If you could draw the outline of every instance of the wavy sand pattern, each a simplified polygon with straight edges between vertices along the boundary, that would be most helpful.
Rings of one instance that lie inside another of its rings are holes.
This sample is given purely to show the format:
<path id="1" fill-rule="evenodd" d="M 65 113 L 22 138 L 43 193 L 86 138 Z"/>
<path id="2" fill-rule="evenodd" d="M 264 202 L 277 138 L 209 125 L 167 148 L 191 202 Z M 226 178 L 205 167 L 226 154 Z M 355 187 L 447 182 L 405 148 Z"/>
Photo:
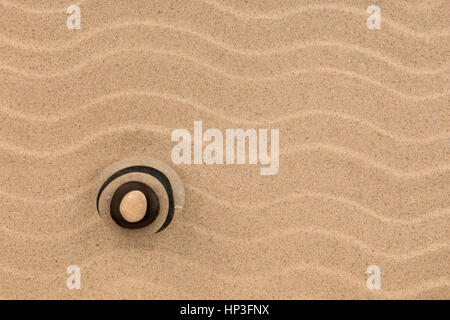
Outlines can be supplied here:
<path id="1" fill-rule="evenodd" d="M 2 204 L 0 228 L 0 297 L 5 298 L 264 298 L 449 299 L 450 135 L 450 34 L 448 1 L 377 1 L 382 11 L 382 30 L 370 32 L 365 23 L 369 1 L 343 0 L 272 0 L 250 1 L 218 0 L 157 1 L 143 7 L 142 1 L 78 0 L 82 13 L 82 30 L 66 30 L 66 9 L 72 1 L 0 1 L 0 200 Z M 280 128 L 280 170 L 276 176 L 261 176 L 256 166 L 179 166 L 175 168 L 186 184 L 186 207 L 166 231 L 149 238 L 111 232 L 96 215 L 93 200 L 95 178 L 106 165 L 131 155 L 147 155 L 170 163 L 170 132 L 178 127 L 192 130 L 193 120 L 201 120 L 207 128 Z M 82 269 L 82 290 L 67 290 L 65 269 L 75 263 Z M 366 289 L 367 266 L 378 265 L 382 271 L 382 290 L 372 291 Z"/>

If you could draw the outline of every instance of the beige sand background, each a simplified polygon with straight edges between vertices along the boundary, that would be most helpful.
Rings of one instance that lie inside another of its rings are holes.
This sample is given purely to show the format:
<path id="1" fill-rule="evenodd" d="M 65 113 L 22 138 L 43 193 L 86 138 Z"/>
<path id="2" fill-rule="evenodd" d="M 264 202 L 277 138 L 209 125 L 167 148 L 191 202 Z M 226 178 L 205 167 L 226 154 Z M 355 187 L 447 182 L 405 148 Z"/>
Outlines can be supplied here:
<path id="1" fill-rule="evenodd" d="M 202 0 L 109 1 L 97 0 L 74 1 L 2 0 L 0 6 L 0 298 L 144 298 L 149 299 L 170 298 L 337 298 L 418 298 L 449 299 L 449 258 L 450 52 L 449 1 L 263 0 L 256 1 Z M 113 162 L 129 156 L 147 155 L 170 163 L 170 132 L 177 128 L 193 129 L 193 120 L 203 120 L 203 128 L 280 128 L 280 170 L 276 176 L 260 176 L 258 166 L 227 166 L 185 165 L 174 167 L 186 185 L 186 208 L 165 231 L 153 237 L 133 237 L 109 230 L 95 212 L 93 183 L 102 169 Z M 382 272 L 382 290 L 375 292 L 365 288 L 367 266 L 378 265 Z M 66 7 L 77 3 L 82 9 L 82 30 L 66 29 Z M 73 264 L 81 266 L 82 290 L 66 289 L 66 267 Z M 382 30 L 366 29 L 367 7 L 372 4 L 381 6 Z"/>

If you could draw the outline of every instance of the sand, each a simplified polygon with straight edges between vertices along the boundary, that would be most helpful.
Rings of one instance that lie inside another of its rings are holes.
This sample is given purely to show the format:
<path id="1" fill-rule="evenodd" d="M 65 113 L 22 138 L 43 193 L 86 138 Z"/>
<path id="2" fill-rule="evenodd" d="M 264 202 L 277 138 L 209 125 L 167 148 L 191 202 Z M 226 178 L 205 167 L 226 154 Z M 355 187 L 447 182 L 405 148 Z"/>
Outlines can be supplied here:
<path id="1" fill-rule="evenodd" d="M 9 0 L 0 2 L 0 297 L 4 299 L 68 298 L 209 299 L 233 298 L 296 299 L 449 299 L 450 129 L 450 32 L 448 16 L 449 1 L 375 1 L 382 11 L 382 30 L 368 30 L 365 22 L 370 1 L 342 0 L 266 0 L 250 1 L 214 0 L 153 1 L 143 6 L 142 1 L 78 0 L 82 13 L 81 30 L 68 30 L 66 9 L 73 1 Z M 103 168 L 129 156 L 148 156 L 172 165 L 182 179 L 186 190 L 185 207 L 166 230 L 148 238 L 109 229 L 94 208 L 95 182 Z M 258 165 L 173 165 L 170 158 L 172 129 L 181 128 L 191 129 L 196 119 L 209 128 L 276 128 L 280 130 L 280 167 L 277 175 L 261 176 Z M 375 264 L 381 269 L 381 290 L 370 290 L 366 287 L 367 267 Z M 68 290 L 66 269 L 77 264 L 81 271 L 81 290 Z"/>

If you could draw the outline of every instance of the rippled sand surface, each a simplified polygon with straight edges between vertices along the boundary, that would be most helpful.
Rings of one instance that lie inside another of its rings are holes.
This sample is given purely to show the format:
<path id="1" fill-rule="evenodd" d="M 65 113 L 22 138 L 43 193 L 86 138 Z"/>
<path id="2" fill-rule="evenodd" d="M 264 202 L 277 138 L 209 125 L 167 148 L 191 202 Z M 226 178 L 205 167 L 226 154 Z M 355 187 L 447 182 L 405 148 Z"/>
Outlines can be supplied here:
<path id="1" fill-rule="evenodd" d="M 449 299 L 450 135 L 450 3 L 446 1 L 377 1 L 382 13 L 382 30 L 368 30 L 366 25 L 368 1 L 344 0 L 246 0 L 156 0 L 144 5 L 142 1 L 80 0 L 82 30 L 68 30 L 66 25 L 68 1 L 10 0 L 0 1 L 0 298 L 26 298 L 114 298 L 177 299 L 181 298 L 344 299 Z M 173 165 L 187 187 L 185 208 L 165 231 L 152 237 L 134 237 L 109 230 L 95 212 L 94 183 L 102 169 L 115 161 L 132 156 L 149 156 L 171 164 L 171 131 L 177 128 L 192 130 L 194 120 L 202 120 L 205 128 L 278 128 L 280 132 L 280 170 L 275 176 L 261 176 L 258 165 Z M 374 264 L 381 268 L 382 290 L 371 291 L 366 288 L 366 268 Z M 77 264 L 81 269 L 81 290 L 66 289 L 66 267 Z"/>

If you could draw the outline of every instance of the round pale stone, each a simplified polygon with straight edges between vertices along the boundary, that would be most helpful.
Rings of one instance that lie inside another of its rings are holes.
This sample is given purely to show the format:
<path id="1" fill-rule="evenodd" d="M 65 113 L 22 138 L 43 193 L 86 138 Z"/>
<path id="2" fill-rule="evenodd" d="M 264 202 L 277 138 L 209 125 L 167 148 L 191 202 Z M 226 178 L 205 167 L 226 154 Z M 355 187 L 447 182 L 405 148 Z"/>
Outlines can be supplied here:
<path id="1" fill-rule="evenodd" d="M 122 198 L 119 209 L 121 214 L 125 220 L 131 223 L 135 223 L 143 219 L 146 213 L 147 207 L 147 201 L 145 195 L 141 191 L 135 190 L 129 192 Z"/>

